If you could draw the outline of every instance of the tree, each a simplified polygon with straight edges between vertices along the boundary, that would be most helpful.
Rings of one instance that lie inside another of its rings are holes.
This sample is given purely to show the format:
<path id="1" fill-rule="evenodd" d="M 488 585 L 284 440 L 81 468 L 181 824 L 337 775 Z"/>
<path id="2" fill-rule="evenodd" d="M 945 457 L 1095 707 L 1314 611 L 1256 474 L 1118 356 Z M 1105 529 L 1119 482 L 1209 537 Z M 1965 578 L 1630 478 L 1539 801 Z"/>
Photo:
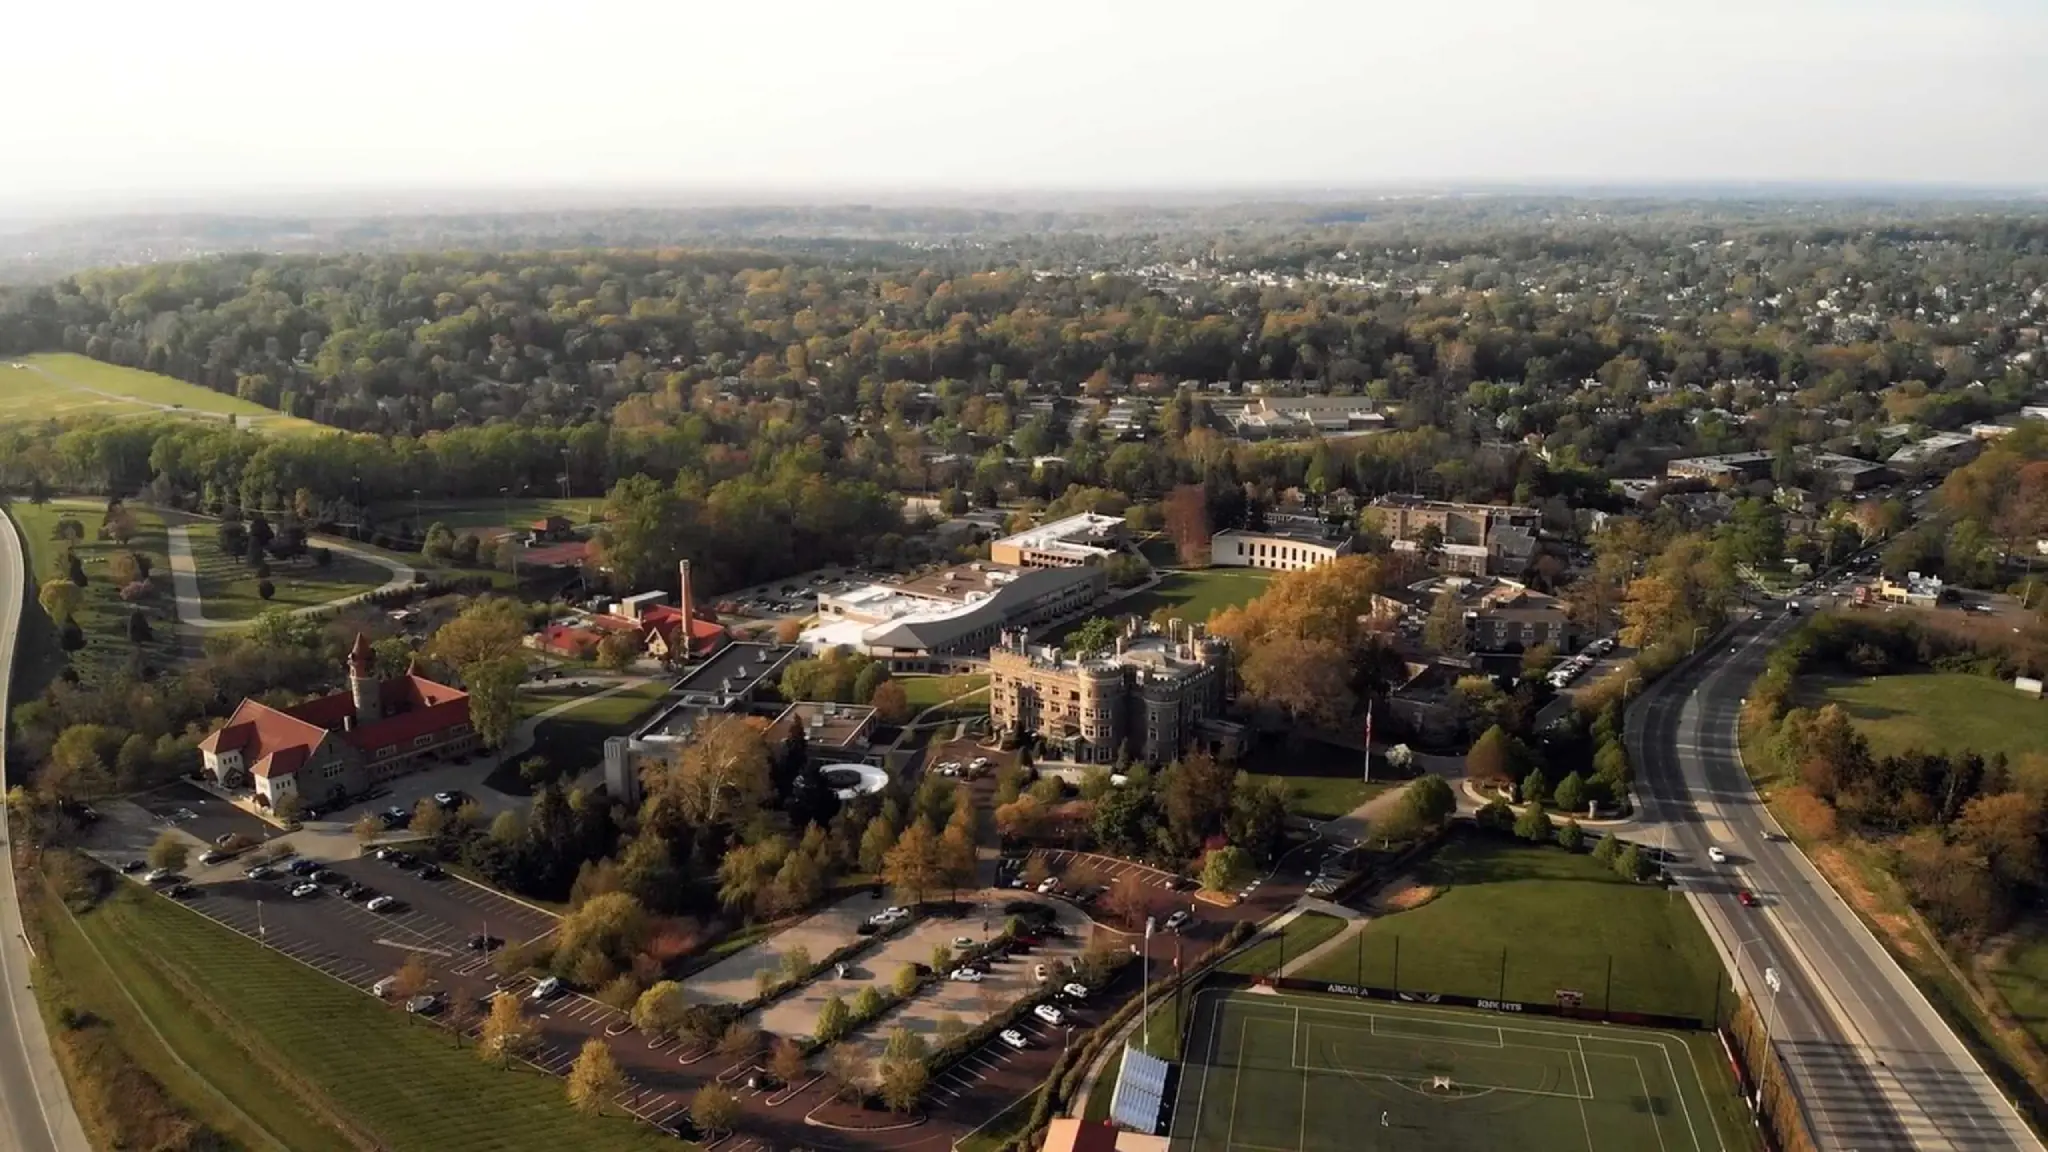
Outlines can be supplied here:
<path id="1" fill-rule="evenodd" d="M 352 833 L 359 842 L 366 844 L 380 837 L 384 831 L 383 824 L 375 814 L 366 811 L 355 820 L 351 827 Z"/>
<path id="2" fill-rule="evenodd" d="M 1618 837 L 1612 834 L 1603 834 L 1595 845 L 1592 855 L 1595 860 L 1612 867 L 1621 854 L 1622 846 Z"/>
<path id="3" fill-rule="evenodd" d="M 846 1034 L 852 1024 L 846 1002 L 835 992 L 829 995 L 821 1007 L 814 1031 L 817 1039 L 822 1043 L 831 1044 Z"/>
<path id="4" fill-rule="evenodd" d="M 1532 803 L 1525 806 L 1514 825 L 1514 832 L 1519 838 L 1540 844 L 1550 843 L 1554 838 L 1554 831 L 1550 817 L 1540 804 Z"/>
<path id="5" fill-rule="evenodd" d="M 395 1003 L 402 1005 L 426 991 L 432 979 L 432 974 L 424 958 L 416 953 L 408 956 L 393 976 L 392 991 Z"/>
<path id="6" fill-rule="evenodd" d="M 515 655 L 473 663 L 462 668 L 462 676 L 468 693 L 471 724 L 486 747 L 499 748 L 505 744 L 518 722 L 517 690 L 527 674 L 524 660 Z"/>
<path id="7" fill-rule="evenodd" d="M 127 635 L 130 642 L 138 646 L 149 642 L 154 636 L 147 614 L 138 608 L 131 610 L 127 620 Z"/>
<path id="8" fill-rule="evenodd" d="M 893 679 L 884 681 L 876 686 L 870 702 L 876 713 L 877 721 L 889 725 L 901 725 L 911 718 L 911 707 L 904 686 Z"/>
<path id="9" fill-rule="evenodd" d="M 1104 908 L 1134 930 L 1141 927 L 1155 907 L 1154 893 L 1158 891 L 1145 883 L 1136 872 L 1126 872 L 1117 878 L 1103 899 Z"/>
<path id="10" fill-rule="evenodd" d="M 1559 783 L 1552 796 L 1555 807 L 1560 811 L 1566 813 L 1584 812 L 1587 802 L 1585 782 L 1579 773 L 1575 771 L 1566 775 Z"/>
<path id="11" fill-rule="evenodd" d="M 877 688 L 891 676 L 887 664 L 876 660 L 861 668 L 854 677 L 851 688 L 852 702 L 858 704 L 871 704 Z"/>
<path id="12" fill-rule="evenodd" d="M 884 1008 L 884 1001 L 879 991 L 872 984 L 861 988 L 856 994 L 850 1008 L 854 1022 L 863 1024 L 873 1019 Z"/>
<path id="13" fill-rule="evenodd" d="M 52 579 L 43 583 L 38 591 L 38 602 L 50 619 L 60 625 L 71 623 L 83 601 L 83 593 L 79 585 L 67 579 Z"/>
<path id="14" fill-rule="evenodd" d="M 1457 807 L 1456 797 L 1449 783 L 1442 776 L 1431 773 L 1421 776 L 1406 787 L 1402 799 L 1402 805 L 1413 813 L 1419 824 L 1431 827 L 1438 826 L 1455 814 Z"/>
<path id="15" fill-rule="evenodd" d="M 892 988 L 899 999 L 906 999 L 915 994 L 922 979 L 916 966 L 907 964 L 900 967 L 892 982 Z"/>
<path id="16" fill-rule="evenodd" d="M 270 579 L 261 579 L 256 587 L 260 600 L 267 601 L 273 599 L 276 591 L 275 585 Z"/>
<path id="17" fill-rule="evenodd" d="M 133 551 L 115 551 L 108 559 L 109 581 L 118 588 L 146 579 L 148 575 L 148 568 L 143 557 Z"/>
<path id="18" fill-rule="evenodd" d="M 777 1079 L 786 1084 L 794 1083 L 802 1078 L 808 1070 L 807 1060 L 802 1048 L 794 1042 L 785 1039 L 777 1042 L 771 1053 L 769 1070 Z"/>
<path id="19" fill-rule="evenodd" d="M 584 1115 L 601 1115 L 606 1104 L 624 1089 L 625 1078 L 608 1045 L 602 1039 L 592 1038 L 585 1041 L 568 1075 L 567 1092 L 572 1105 Z"/>
<path id="20" fill-rule="evenodd" d="M 937 849 L 940 872 L 948 886 L 957 894 L 959 888 L 975 886 L 978 867 L 977 851 L 972 835 L 966 825 L 956 822 L 950 824 L 941 835 Z M 960 794 L 963 798 L 968 795 L 964 790 Z"/>
<path id="21" fill-rule="evenodd" d="M 1237 890 L 1252 874 L 1253 866 L 1249 855 L 1237 845 L 1225 845 L 1209 852 L 1203 866 L 1202 881 L 1204 888 L 1212 892 L 1227 892 Z"/>
<path id="22" fill-rule="evenodd" d="M 1619 875 L 1630 880 L 1640 880 L 1644 874 L 1645 863 L 1639 846 L 1633 843 L 1627 843 L 1620 851 L 1614 862 L 1615 869 Z"/>
<path id="23" fill-rule="evenodd" d="M 173 830 L 165 829 L 154 840 L 148 852 L 148 863 L 154 868 L 180 871 L 186 866 L 189 856 L 189 846 L 185 838 Z"/>
<path id="24" fill-rule="evenodd" d="M 938 841 L 921 821 L 913 821 L 885 855 L 881 872 L 884 880 L 899 892 L 909 895 L 912 905 L 921 903 L 927 893 L 946 884 L 947 876 Z"/>
<path id="25" fill-rule="evenodd" d="M 719 715 L 702 722 L 674 768 L 649 773 L 649 802 L 657 807 L 672 804 L 689 824 L 700 827 L 721 824 L 730 814 L 750 812 L 772 794 L 768 749 L 760 727 L 741 716 Z"/>
<path id="26" fill-rule="evenodd" d="M 953 967 L 954 953 L 951 945 L 942 940 L 933 944 L 930 958 L 931 962 L 930 966 L 936 971 L 942 973 L 947 971 Z"/>
<path id="27" fill-rule="evenodd" d="M 903 1113 L 914 1107 L 925 1089 L 928 1079 L 928 1072 L 922 1060 L 884 1060 L 879 1093 L 883 1102 L 892 1112 Z"/>
<path id="28" fill-rule="evenodd" d="M 807 948 L 801 945 L 792 945 L 782 953 L 779 959 L 779 966 L 784 978 L 793 982 L 807 977 L 815 966 Z"/>
<path id="29" fill-rule="evenodd" d="M 681 984 L 672 980 L 663 980 L 654 984 L 641 993 L 633 1005 L 630 1017 L 635 1027 L 652 1036 L 674 1034 L 679 1028 L 687 1005 Z"/>
<path id="30" fill-rule="evenodd" d="M 1161 502 L 1165 533 L 1174 543 L 1180 563 L 1187 567 L 1206 567 L 1211 561 L 1211 522 L 1207 489 L 1202 484 L 1185 484 L 1174 487 Z"/>
<path id="31" fill-rule="evenodd" d="M 1529 772 L 1522 782 L 1522 798 L 1525 803 L 1538 806 L 1544 805 L 1549 800 L 1549 790 L 1548 783 L 1541 769 L 1537 768 Z"/>
<path id="32" fill-rule="evenodd" d="M 1455 593 L 1447 589 L 1436 597 L 1424 628 L 1424 641 L 1430 647 L 1447 654 L 1462 653 L 1466 647 L 1467 629 L 1464 610 Z"/>
<path id="33" fill-rule="evenodd" d="M 1475 816 L 1475 823 L 1482 829 L 1503 832 L 1512 831 L 1518 817 L 1503 795 L 1497 794 L 1479 809 Z"/>
<path id="34" fill-rule="evenodd" d="M 520 997 L 513 993 L 501 992 L 492 997 L 489 1012 L 482 1024 L 477 1051 L 480 1057 L 503 1066 L 529 1052 L 536 1036 L 535 1022 L 525 1017 Z"/>
<path id="35" fill-rule="evenodd" d="M 922 1062 L 928 1054 L 928 1048 L 921 1035 L 910 1030 L 907 1026 L 899 1024 L 891 1030 L 885 1042 L 883 1057 L 885 1062 L 904 1061 Z"/>
<path id="36" fill-rule="evenodd" d="M 720 1038 L 718 1049 L 720 1055 L 735 1062 L 748 1060 L 758 1054 L 765 1036 L 760 1029 L 735 1021 Z"/>
<path id="37" fill-rule="evenodd" d="M 700 1130 L 708 1134 L 718 1134 L 730 1131 L 739 1119 L 743 1107 L 736 1095 L 715 1082 L 703 1085 L 692 1098 L 690 1118 Z"/>
<path id="38" fill-rule="evenodd" d="M 1069 632 L 1061 644 L 1062 649 L 1071 653 L 1078 659 L 1085 659 L 1109 651 L 1115 647 L 1121 629 L 1117 621 L 1107 617 L 1095 616 L 1084 621 Z"/>
<path id="39" fill-rule="evenodd" d="M 622 672 L 629 668 L 641 654 L 642 644 L 638 634 L 630 631 L 618 631 L 606 636 L 598 643 L 597 660 L 601 667 L 614 672 Z"/>
<path id="40" fill-rule="evenodd" d="M 1493 725 L 1484 732 L 1466 754 L 1467 774 L 1484 783 L 1504 783 L 1513 779 L 1520 756 L 1518 742 L 1498 725 Z"/>
<path id="41" fill-rule="evenodd" d="M 865 1090 L 870 1073 L 868 1058 L 852 1045 L 834 1044 L 826 1053 L 826 1076 L 834 1086 L 833 1095 L 840 1100 L 857 1100 Z"/>
<path id="42" fill-rule="evenodd" d="M 1576 819 L 1567 819 L 1557 828 L 1556 837 L 1558 845 L 1569 852 L 1576 853 L 1582 850 L 1585 842 L 1585 833 Z"/>

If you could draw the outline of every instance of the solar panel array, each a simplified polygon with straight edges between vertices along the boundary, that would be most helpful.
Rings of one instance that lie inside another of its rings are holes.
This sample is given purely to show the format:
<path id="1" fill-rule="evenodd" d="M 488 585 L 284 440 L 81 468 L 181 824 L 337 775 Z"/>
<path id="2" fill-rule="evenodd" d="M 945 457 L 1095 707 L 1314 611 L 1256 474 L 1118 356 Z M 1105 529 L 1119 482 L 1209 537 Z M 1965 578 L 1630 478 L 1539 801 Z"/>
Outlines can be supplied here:
<path id="1" fill-rule="evenodd" d="M 1146 1134 L 1156 1134 L 1160 1124 L 1169 1069 L 1167 1062 L 1127 1045 L 1124 1051 L 1111 1108 L 1111 1118 L 1118 1126 Z"/>

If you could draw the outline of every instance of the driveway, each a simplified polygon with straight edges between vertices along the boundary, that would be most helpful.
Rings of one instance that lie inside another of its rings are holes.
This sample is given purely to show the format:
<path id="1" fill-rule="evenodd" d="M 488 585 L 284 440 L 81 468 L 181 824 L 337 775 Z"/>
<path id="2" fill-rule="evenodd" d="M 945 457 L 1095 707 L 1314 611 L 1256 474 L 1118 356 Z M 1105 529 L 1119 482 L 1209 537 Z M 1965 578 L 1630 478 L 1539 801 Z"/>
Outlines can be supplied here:
<path id="1" fill-rule="evenodd" d="M 196 563 L 186 526 L 166 524 L 166 532 L 176 606 L 181 626 L 199 630 L 231 629 L 248 626 L 248 620 L 215 620 L 205 616 Z M 327 537 L 309 538 L 308 543 L 350 555 L 387 569 L 393 575 L 376 593 L 409 588 L 417 578 L 417 571 L 408 565 Z M 292 615 L 304 615 L 322 612 L 358 600 L 363 594 L 349 594 L 324 603 L 291 610 Z"/>

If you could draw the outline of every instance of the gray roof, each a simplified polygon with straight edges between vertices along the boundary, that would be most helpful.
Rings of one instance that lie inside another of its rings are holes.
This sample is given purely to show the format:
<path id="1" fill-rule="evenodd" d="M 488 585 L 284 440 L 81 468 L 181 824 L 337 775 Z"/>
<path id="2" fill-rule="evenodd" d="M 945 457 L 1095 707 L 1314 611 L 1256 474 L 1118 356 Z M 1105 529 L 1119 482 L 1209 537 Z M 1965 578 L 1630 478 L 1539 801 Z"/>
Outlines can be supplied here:
<path id="1" fill-rule="evenodd" d="M 1093 578 L 1096 573 L 1087 566 L 1065 568 L 1032 569 L 1021 574 L 1014 581 L 1000 586 L 986 598 L 965 611 L 939 619 L 900 621 L 867 639 L 870 646 L 907 651 L 932 651 L 946 646 L 961 638 L 989 628 L 999 629 L 1009 623 L 1019 604 Z"/>

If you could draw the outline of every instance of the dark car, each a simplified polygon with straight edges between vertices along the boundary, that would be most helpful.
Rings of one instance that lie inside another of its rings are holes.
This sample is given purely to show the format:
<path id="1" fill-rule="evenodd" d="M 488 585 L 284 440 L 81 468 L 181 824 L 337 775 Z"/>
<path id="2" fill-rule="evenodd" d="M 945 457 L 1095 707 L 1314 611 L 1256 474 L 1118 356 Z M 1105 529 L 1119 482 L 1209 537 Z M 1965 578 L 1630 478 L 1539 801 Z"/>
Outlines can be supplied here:
<path id="1" fill-rule="evenodd" d="M 349 882 L 343 874 L 327 868 L 321 868 L 314 872 L 312 877 L 315 882 L 328 885 L 345 884 Z"/>
<path id="2" fill-rule="evenodd" d="M 300 859 L 292 862 L 288 869 L 291 874 L 297 876 L 310 876 L 322 870 L 322 865 L 317 861 L 306 859 Z"/>
<path id="3" fill-rule="evenodd" d="M 419 864 L 418 858 L 410 853 L 402 851 L 394 851 L 389 858 L 389 862 L 402 869 L 411 869 Z"/>
<path id="4" fill-rule="evenodd" d="M 147 863 L 140 859 L 131 859 L 122 864 L 120 869 L 123 874 L 133 874 L 141 872 L 147 869 Z"/>
<path id="5" fill-rule="evenodd" d="M 504 941 L 500 938 L 480 933 L 471 935 L 466 942 L 466 947 L 472 951 L 488 951 L 503 947 Z"/>
<path id="6" fill-rule="evenodd" d="M 1737 896 L 1740 903 L 1746 907 L 1755 907 L 1759 906 L 1760 901 L 1754 892 L 1746 888 L 1738 891 Z"/>
<path id="7" fill-rule="evenodd" d="M 422 879 L 438 879 L 445 875 L 444 870 L 438 865 L 428 861 L 421 868 L 419 874 Z"/>
<path id="8" fill-rule="evenodd" d="M 671 1121 L 667 1130 L 676 1138 L 686 1141 L 700 1141 L 705 1135 L 692 1118 L 685 1114 Z"/>
<path id="9" fill-rule="evenodd" d="M 351 882 L 341 888 L 339 894 L 349 901 L 356 902 L 361 902 L 372 898 L 377 894 L 373 888 L 359 883 Z"/>
<path id="10" fill-rule="evenodd" d="M 166 894 L 172 898 L 183 899 L 191 897 L 198 894 L 199 890 L 197 886 L 190 883 L 181 882 L 172 886 L 166 890 Z"/>

